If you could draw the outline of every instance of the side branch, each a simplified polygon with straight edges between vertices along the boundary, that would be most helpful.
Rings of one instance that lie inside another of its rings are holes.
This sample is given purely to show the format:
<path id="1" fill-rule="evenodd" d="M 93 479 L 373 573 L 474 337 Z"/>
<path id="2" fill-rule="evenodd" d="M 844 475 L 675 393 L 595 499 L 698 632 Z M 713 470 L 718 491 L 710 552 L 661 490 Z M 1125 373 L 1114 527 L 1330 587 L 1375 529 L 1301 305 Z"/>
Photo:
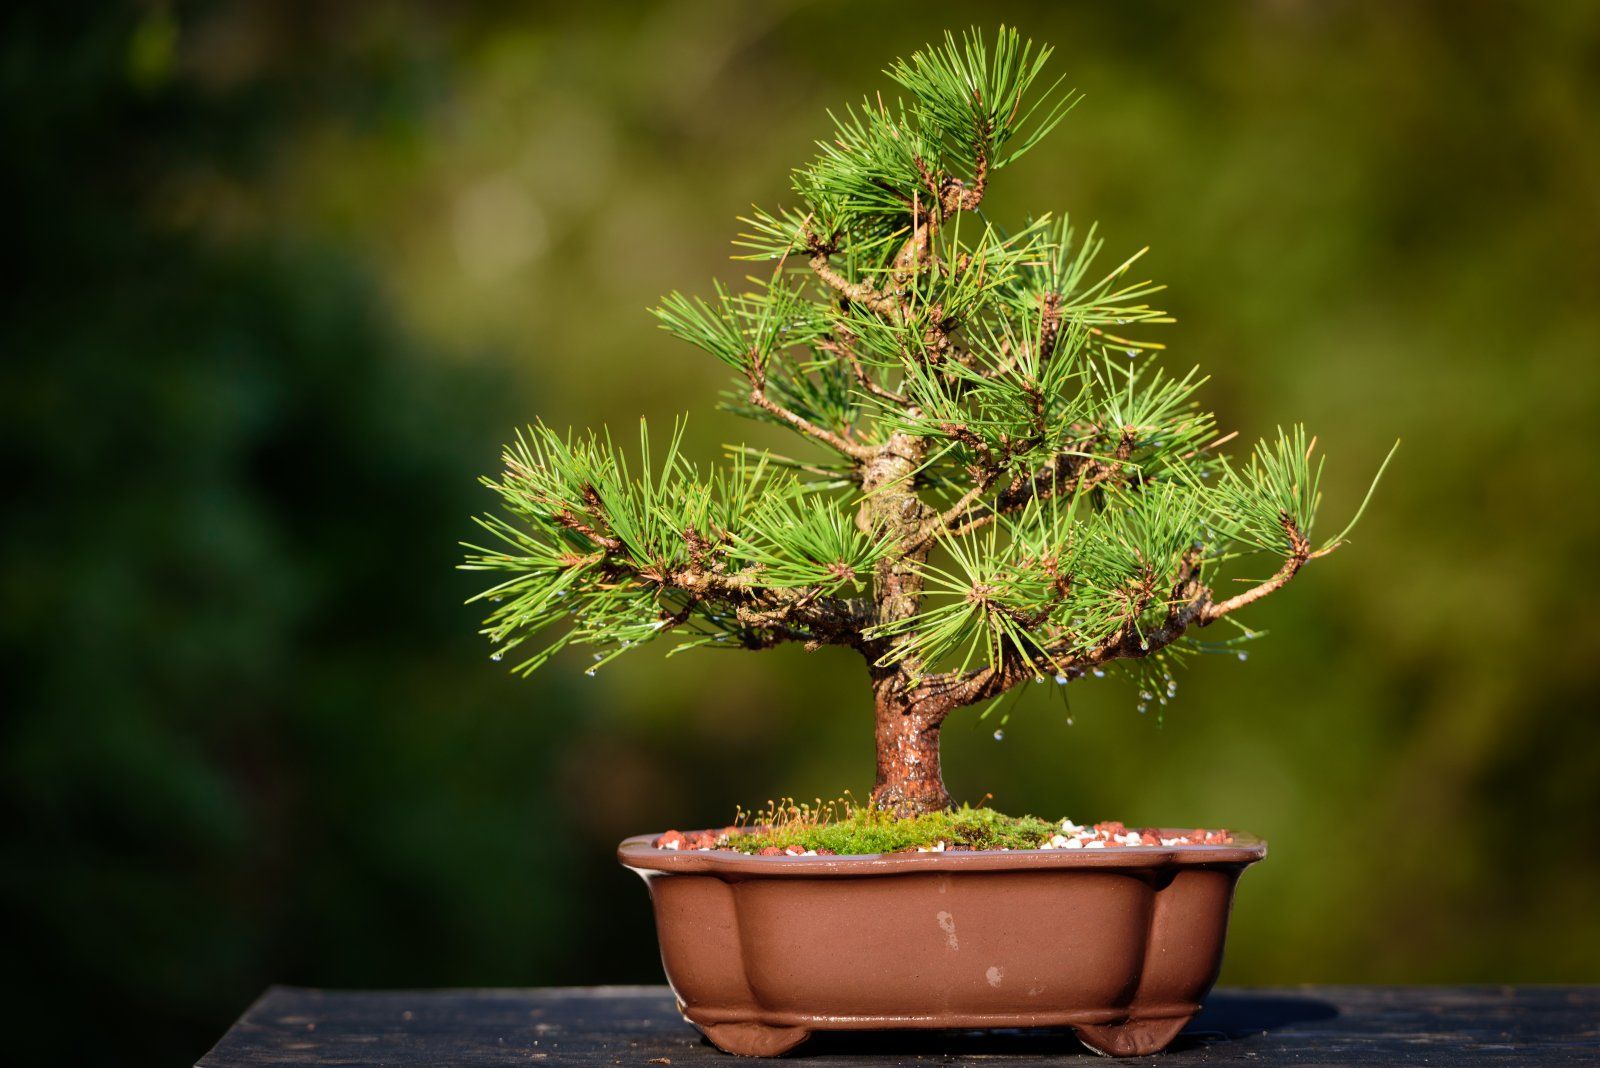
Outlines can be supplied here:
<path id="1" fill-rule="evenodd" d="M 946 176 L 939 187 L 939 205 L 943 214 L 947 217 L 962 211 L 975 211 L 981 204 L 985 194 L 990 168 L 990 156 L 987 137 L 992 131 L 985 129 L 980 132 L 981 138 L 977 147 L 973 181 L 970 185 L 953 176 Z"/>
<path id="2" fill-rule="evenodd" d="M 682 604 L 674 610 L 663 604 L 657 627 L 674 627 L 688 621 L 700 605 L 721 605 L 740 625 L 742 643 L 748 648 L 767 648 L 789 640 L 816 646 L 826 644 L 859 645 L 871 618 L 870 600 L 832 595 L 820 587 L 779 588 L 762 586 L 758 567 L 734 572 L 726 571 L 726 540 L 706 536 L 691 526 L 681 531 L 690 561 L 677 567 L 641 562 L 630 555 L 624 542 L 610 532 L 597 495 L 587 487 L 584 495 L 593 510 L 581 520 L 569 509 L 561 509 L 552 516 L 557 524 L 585 538 L 595 549 L 589 554 L 569 554 L 562 559 L 566 567 L 598 567 L 603 588 L 634 586 L 681 598 Z"/>
<path id="3" fill-rule="evenodd" d="M 1200 560 L 1197 554 L 1185 553 L 1170 595 L 1167 618 L 1160 627 L 1142 634 L 1131 622 L 1150 605 L 1154 596 L 1147 580 L 1133 608 L 1130 621 L 1094 649 L 1074 655 L 1071 645 L 1057 645 L 1031 655 L 1010 645 L 999 662 L 973 671 L 953 672 L 923 680 L 920 698 L 941 722 L 952 711 L 984 699 L 999 696 L 1021 682 L 1047 672 L 1071 678 L 1079 678 L 1097 666 L 1112 660 L 1145 656 L 1176 640 L 1196 618 L 1208 601 L 1209 593 L 1199 582 Z"/>
<path id="4" fill-rule="evenodd" d="M 726 573 L 713 564 L 665 570 L 652 567 L 630 568 L 621 561 L 621 570 L 631 570 L 633 577 L 662 591 L 682 595 L 687 601 L 678 612 L 663 614 L 663 622 L 671 627 L 686 621 L 700 604 L 723 605 L 745 631 L 742 642 L 749 648 L 767 648 L 785 641 L 798 641 L 813 645 L 833 644 L 858 645 L 869 616 L 866 601 L 828 595 L 818 588 L 780 589 L 760 586 L 753 572 Z"/>
<path id="5" fill-rule="evenodd" d="M 739 624 L 746 629 L 745 646 L 762 649 L 786 641 L 799 641 L 811 645 L 835 644 L 852 645 L 859 643 L 867 618 L 866 602 L 824 595 L 818 589 L 773 589 L 752 585 L 749 576 L 676 572 L 666 585 L 689 593 L 694 600 L 727 604 Z"/>
<path id="6" fill-rule="evenodd" d="M 999 476 L 998 471 L 991 469 L 976 473 L 974 485 L 964 495 L 948 508 L 928 519 L 907 545 L 906 552 L 916 552 L 928 544 L 941 533 L 958 529 L 960 522 L 992 487 Z M 967 524 L 967 528 L 976 529 L 972 524 Z"/>
<path id="7" fill-rule="evenodd" d="M 1061 293 L 1051 291 L 1045 293 L 1039 298 L 1040 314 L 1039 337 L 1037 347 L 1037 363 L 1041 368 L 1053 358 L 1060 338 L 1062 325 L 1061 304 L 1063 297 Z M 1008 339 L 1002 346 L 1001 357 L 998 364 L 981 372 L 982 377 L 993 380 L 1013 373 L 1019 365 L 1018 356 Z"/>
<path id="8" fill-rule="evenodd" d="M 1252 588 L 1219 603 L 1208 603 L 1200 614 L 1198 622 L 1204 626 L 1264 597 L 1286 585 L 1313 555 L 1310 543 L 1293 519 L 1286 514 L 1280 514 L 1280 522 L 1288 538 L 1291 551 L 1281 567 L 1270 577 Z"/>
<path id="9" fill-rule="evenodd" d="M 1124 430 L 1111 457 L 1103 460 L 1085 455 L 1082 450 L 1066 450 L 1051 458 L 1030 474 L 1018 477 L 1000 493 L 987 512 L 947 528 L 956 536 L 966 535 L 994 523 L 999 517 L 1020 511 L 1035 499 L 1043 501 L 1067 492 L 1073 493 L 1105 484 L 1121 476 L 1136 442 L 1131 431 Z M 964 509 L 953 517 L 958 521 L 966 514 Z"/>
<path id="10" fill-rule="evenodd" d="M 1221 602 L 1214 601 L 1212 591 L 1201 582 L 1199 554 L 1186 552 L 1167 601 L 1167 615 L 1158 626 L 1142 631 L 1132 623 L 1151 602 L 1143 598 L 1126 624 L 1093 649 L 1075 654 L 1070 645 L 1057 645 L 1031 655 L 1011 645 L 997 663 L 967 672 L 951 672 L 922 680 L 912 701 L 932 722 L 940 722 L 956 709 L 1002 694 L 1017 684 L 1047 671 L 1075 679 L 1110 661 L 1143 658 L 1173 643 L 1192 626 L 1204 627 L 1241 608 L 1258 601 L 1286 585 L 1308 561 L 1319 555 L 1291 516 L 1284 514 L 1280 518 L 1291 552 L 1274 575 L 1246 591 Z"/>
<path id="11" fill-rule="evenodd" d="M 820 441 L 844 455 L 861 462 L 869 461 L 878 452 L 874 447 L 860 444 L 818 425 L 773 401 L 766 395 L 764 382 L 754 373 L 751 377 L 752 384 L 749 400 L 754 405 L 805 435 Z"/>
<path id="12" fill-rule="evenodd" d="M 622 541 L 611 535 L 603 534 L 592 525 L 581 520 L 569 510 L 562 510 L 553 516 L 555 522 L 564 528 L 572 531 L 587 539 L 597 547 L 608 552 L 620 551 L 623 547 Z"/>
<path id="13" fill-rule="evenodd" d="M 908 402 L 906 397 L 882 385 L 872 377 L 851 343 L 851 335 L 841 330 L 839 339 L 825 338 L 812 343 L 819 349 L 844 360 L 849 364 L 858 383 L 867 393 L 890 404 L 905 406 Z"/>
<path id="14" fill-rule="evenodd" d="M 901 314 L 901 305 L 895 298 L 878 290 L 866 282 L 851 282 L 831 266 L 826 250 L 816 249 L 809 262 L 812 269 L 822 281 L 846 300 L 863 306 L 893 321 L 899 321 Z"/>

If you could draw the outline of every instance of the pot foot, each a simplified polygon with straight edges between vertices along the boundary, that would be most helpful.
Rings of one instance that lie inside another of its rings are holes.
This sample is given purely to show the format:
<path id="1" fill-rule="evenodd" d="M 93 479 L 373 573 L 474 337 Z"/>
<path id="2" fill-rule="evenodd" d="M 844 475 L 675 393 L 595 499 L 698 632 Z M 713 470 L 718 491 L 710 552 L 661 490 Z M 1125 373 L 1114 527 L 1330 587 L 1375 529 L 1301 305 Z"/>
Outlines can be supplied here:
<path id="1" fill-rule="evenodd" d="M 1120 1024 L 1076 1027 L 1076 1031 L 1081 1042 L 1096 1053 L 1113 1057 L 1145 1056 L 1163 1050 L 1179 1033 L 1192 1017 L 1132 1019 Z"/>
<path id="2" fill-rule="evenodd" d="M 697 1025 L 709 1041 L 724 1052 L 741 1056 L 772 1057 L 781 1055 L 793 1049 L 810 1037 L 810 1031 L 800 1027 L 778 1027 L 755 1022 L 739 1022 L 713 1025 Z"/>

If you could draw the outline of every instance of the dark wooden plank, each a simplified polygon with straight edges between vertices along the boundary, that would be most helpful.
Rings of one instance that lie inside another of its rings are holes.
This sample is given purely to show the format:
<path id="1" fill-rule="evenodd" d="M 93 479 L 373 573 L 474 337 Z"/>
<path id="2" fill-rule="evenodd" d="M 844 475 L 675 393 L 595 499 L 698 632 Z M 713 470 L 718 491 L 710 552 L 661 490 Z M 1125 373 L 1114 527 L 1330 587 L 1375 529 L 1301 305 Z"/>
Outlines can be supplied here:
<path id="1" fill-rule="evenodd" d="M 202 1068 L 248 1068 L 261 1065 L 453 1065 L 468 1068 L 480 1065 L 728 1065 L 740 1063 L 711 1048 L 679 1016 L 665 987 L 389 992 L 337 992 L 275 987 L 262 996 L 199 1063 Z M 1600 987 L 1307 987 L 1216 991 L 1204 1011 L 1163 1056 L 1120 1062 L 1181 1068 L 1188 1065 L 1600 1065 Z M 1019 1066 L 1055 1064 L 1064 1056 L 1091 1056 L 1066 1032 L 881 1032 L 820 1034 L 787 1058 L 810 1066 L 962 1064 L 979 1061 Z"/>

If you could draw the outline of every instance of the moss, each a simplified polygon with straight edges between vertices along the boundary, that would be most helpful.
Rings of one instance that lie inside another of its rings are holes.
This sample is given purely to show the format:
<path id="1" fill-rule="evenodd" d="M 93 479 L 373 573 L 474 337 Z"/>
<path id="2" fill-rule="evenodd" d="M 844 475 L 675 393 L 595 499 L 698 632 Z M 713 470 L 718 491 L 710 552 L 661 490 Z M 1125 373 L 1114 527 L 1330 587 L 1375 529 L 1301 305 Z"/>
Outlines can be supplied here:
<path id="1" fill-rule="evenodd" d="M 842 855 L 878 854 L 930 847 L 941 841 L 948 847 L 979 849 L 1034 849 L 1050 838 L 1056 825 L 1033 816 L 1012 817 L 991 809 L 965 807 L 903 819 L 869 809 L 853 809 L 834 822 L 791 820 L 777 826 L 755 828 L 732 835 L 728 845 L 742 852 L 755 853 L 767 847 L 825 850 Z"/>

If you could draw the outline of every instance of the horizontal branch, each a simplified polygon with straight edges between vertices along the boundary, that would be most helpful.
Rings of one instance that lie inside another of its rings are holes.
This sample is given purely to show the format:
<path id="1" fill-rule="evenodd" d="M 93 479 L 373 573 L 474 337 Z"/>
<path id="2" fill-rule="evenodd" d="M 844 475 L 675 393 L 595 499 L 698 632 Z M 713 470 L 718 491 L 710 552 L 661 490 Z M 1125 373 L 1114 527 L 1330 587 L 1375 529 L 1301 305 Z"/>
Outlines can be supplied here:
<path id="1" fill-rule="evenodd" d="M 687 620 L 696 606 L 710 604 L 726 607 L 747 632 L 745 644 L 759 649 L 783 641 L 799 641 L 811 644 L 858 644 L 870 618 L 867 600 L 844 598 L 826 594 L 819 587 L 777 588 L 761 586 L 758 571 L 724 572 L 711 565 L 693 565 L 669 570 L 647 567 L 631 569 L 638 579 L 663 590 L 684 595 L 689 601 L 676 617 L 665 617 L 672 626 Z"/>
<path id="2" fill-rule="evenodd" d="M 937 723 L 956 709 L 1002 694 L 1019 683 L 1049 673 L 1076 679 L 1111 661 L 1148 657 L 1175 642 L 1194 626 L 1204 627 L 1265 597 L 1286 585 L 1310 559 L 1318 555 L 1295 521 L 1285 513 L 1279 519 L 1288 540 L 1289 554 L 1274 575 L 1240 594 L 1218 603 L 1200 579 L 1201 557 L 1193 552 L 1184 555 L 1168 600 L 1168 612 L 1159 626 L 1141 631 L 1134 623 L 1152 603 L 1146 598 L 1131 607 L 1127 623 L 1091 650 L 1074 652 L 1070 645 L 1056 645 L 1032 654 L 1008 644 L 999 662 L 975 670 L 950 672 L 925 678 L 918 685 L 912 699 L 922 715 Z"/>

